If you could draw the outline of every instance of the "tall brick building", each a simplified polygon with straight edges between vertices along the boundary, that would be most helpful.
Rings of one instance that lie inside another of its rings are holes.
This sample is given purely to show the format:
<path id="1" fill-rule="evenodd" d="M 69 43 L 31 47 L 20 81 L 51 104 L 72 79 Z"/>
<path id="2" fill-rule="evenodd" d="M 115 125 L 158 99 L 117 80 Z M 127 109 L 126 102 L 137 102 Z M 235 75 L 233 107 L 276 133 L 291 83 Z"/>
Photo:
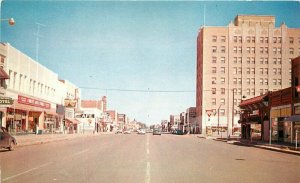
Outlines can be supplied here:
<path id="1" fill-rule="evenodd" d="M 283 22 L 279 27 L 275 27 L 275 16 L 242 15 L 238 15 L 227 27 L 213 27 L 205 26 L 200 29 L 197 40 L 197 84 L 196 105 L 197 119 L 202 133 L 206 133 L 206 126 L 219 126 L 228 127 L 231 134 L 232 126 L 238 127 L 239 111 L 238 105 L 242 99 L 252 98 L 263 94 L 270 91 L 286 88 L 291 86 L 291 60 L 300 55 L 300 28 L 289 28 Z M 210 118 L 205 112 L 209 110 L 211 114 Z"/>

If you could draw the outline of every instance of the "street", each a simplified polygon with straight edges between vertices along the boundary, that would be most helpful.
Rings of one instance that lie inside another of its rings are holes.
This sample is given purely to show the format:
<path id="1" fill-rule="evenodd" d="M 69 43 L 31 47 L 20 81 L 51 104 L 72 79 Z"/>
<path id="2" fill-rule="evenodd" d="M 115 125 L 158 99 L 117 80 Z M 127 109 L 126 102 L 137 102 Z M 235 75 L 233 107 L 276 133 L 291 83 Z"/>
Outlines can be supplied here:
<path id="1" fill-rule="evenodd" d="M 181 183 L 188 182 L 241 182 L 245 183 L 249 182 L 287 182 L 299 182 L 300 178 L 300 157 L 293 155 L 244 146 L 240 146 L 212 140 L 200 139 L 193 135 L 188 135 L 178 136 L 169 134 L 165 134 L 153 136 L 152 134 L 140 135 L 134 133 L 129 135 L 121 134 L 112 134 L 82 137 L 66 141 L 54 142 L 43 144 L 20 147 L 11 152 L 4 150 L 0 152 L 1 172 L 1 177 L 2 183 L 23 182 L 41 182 L 45 183 L 52 182 L 66 182 L 91 183 L 102 182 L 115 183 L 119 182 L 136 183 L 155 183 L 176 182 Z"/>

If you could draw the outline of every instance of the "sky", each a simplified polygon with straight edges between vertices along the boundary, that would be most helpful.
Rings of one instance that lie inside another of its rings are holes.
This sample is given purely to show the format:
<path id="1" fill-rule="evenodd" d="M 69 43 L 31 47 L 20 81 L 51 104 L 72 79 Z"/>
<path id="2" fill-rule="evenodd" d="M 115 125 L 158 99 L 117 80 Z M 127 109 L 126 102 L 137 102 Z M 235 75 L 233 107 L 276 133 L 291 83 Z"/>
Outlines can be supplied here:
<path id="1" fill-rule="evenodd" d="M 169 120 L 170 114 L 178 114 L 185 111 L 189 107 L 196 106 L 196 59 L 197 35 L 201 26 L 226 26 L 239 14 L 275 15 L 277 28 L 283 21 L 290 28 L 300 28 L 300 3 L 296 1 L 275 1 L 271 2 L 261 1 L 156 1 L 33 1 L 7 0 L 1 2 L 1 19 L 13 17 L 16 22 L 15 26 L 9 26 L 6 21 L 1 21 L 1 41 L 9 43 L 16 48 L 58 74 L 59 78 L 70 81 L 80 88 L 82 92 L 82 99 L 89 99 L 94 100 L 99 99 L 103 96 L 107 96 L 109 109 L 113 109 L 120 113 L 125 113 L 130 118 L 149 124 L 160 123 L 161 120 Z M 39 38 L 37 45 L 37 34 Z"/>

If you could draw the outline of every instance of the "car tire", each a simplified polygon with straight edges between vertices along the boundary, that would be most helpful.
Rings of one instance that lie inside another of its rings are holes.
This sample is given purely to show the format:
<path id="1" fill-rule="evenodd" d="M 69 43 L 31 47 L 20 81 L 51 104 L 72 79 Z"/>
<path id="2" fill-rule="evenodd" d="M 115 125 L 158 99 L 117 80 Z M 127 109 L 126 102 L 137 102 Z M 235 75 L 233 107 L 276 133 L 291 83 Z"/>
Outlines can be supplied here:
<path id="1" fill-rule="evenodd" d="M 9 146 L 8 149 L 10 151 L 14 151 L 15 147 L 15 143 L 12 141 L 11 141 Z"/>

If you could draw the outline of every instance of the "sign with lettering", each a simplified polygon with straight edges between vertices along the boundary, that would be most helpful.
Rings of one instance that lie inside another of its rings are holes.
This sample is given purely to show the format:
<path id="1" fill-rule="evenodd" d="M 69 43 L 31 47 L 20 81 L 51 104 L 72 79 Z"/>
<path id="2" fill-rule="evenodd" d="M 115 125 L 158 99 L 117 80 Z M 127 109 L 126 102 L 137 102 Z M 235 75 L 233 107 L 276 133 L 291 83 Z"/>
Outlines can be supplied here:
<path id="1" fill-rule="evenodd" d="M 0 98 L 0 105 L 12 105 L 14 101 L 12 98 Z"/>
<path id="2" fill-rule="evenodd" d="M 65 104 L 65 107 L 67 107 L 70 108 L 68 107 L 72 108 L 76 107 L 76 105 L 77 101 L 72 99 L 66 99 L 64 100 Z"/>
<path id="3" fill-rule="evenodd" d="M 78 118 L 95 118 L 95 114 L 76 114 L 75 117 Z"/>
<path id="4" fill-rule="evenodd" d="M 50 109 L 51 106 L 50 103 L 45 102 L 35 99 L 19 95 L 18 98 L 18 103 L 22 104 L 29 105 L 42 108 L 49 109 Z"/>

